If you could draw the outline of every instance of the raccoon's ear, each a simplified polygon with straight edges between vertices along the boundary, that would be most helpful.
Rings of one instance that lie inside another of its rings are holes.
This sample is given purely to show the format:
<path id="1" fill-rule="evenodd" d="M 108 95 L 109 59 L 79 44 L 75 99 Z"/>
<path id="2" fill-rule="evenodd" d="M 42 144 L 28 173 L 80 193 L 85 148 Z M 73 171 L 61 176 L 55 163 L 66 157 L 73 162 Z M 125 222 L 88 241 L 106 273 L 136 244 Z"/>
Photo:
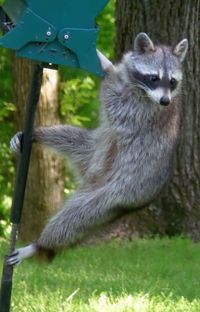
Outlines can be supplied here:
<path id="1" fill-rule="evenodd" d="M 177 56 L 182 63 L 184 59 L 188 50 L 188 41 L 187 39 L 183 39 L 181 42 L 176 45 L 173 51 L 173 54 Z"/>
<path id="2" fill-rule="evenodd" d="M 155 51 L 155 47 L 152 41 L 146 33 L 139 33 L 136 37 L 134 43 L 134 50 L 141 54 L 147 52 L 151 52 Z"/>

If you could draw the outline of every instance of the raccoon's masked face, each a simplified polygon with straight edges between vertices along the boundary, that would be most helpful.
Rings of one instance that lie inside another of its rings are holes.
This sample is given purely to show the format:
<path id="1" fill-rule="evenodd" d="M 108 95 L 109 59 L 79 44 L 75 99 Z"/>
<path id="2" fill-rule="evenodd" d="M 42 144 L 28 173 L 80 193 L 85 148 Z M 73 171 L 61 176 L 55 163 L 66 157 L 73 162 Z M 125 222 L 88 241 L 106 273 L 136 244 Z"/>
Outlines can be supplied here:
<path id="1" fill-rule="evenodd" d="M 182 40 L 175 48 L 163 46 L 155 46 L 149 37 L 144 33 L 137 34 L 134 44 L 134 52 L 128 55 L 131 56 L 131 63 L 129 57 L 129 65 L 127 67 L 131 81 L 140 88 L 144 90 L 149 98 L 154 102 L 158 103 L 161 105 L 165 106 L 169 105 L 172 100 L 179 92 L 182 78 L 182 73 L 181 64 L 184 59 L 188 49 L 188 43 L 187 39 Z"/>

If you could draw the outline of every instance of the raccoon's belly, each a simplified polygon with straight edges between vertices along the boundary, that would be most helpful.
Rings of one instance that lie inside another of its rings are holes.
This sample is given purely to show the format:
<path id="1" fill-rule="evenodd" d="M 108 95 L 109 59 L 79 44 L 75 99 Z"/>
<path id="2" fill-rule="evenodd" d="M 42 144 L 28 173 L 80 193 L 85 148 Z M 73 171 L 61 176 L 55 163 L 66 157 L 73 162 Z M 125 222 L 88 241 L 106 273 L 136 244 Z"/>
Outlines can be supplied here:
<path id="1" fill-rule="evenodd" d="M 168 154 L 158 159 L 157 157 L 153 158 L 151 154 L 151 156 L 137 162 L 128 165 L 123 175 L 123 179 L 122 184 L 127 185 L 127 196 L 132 205 L 138 207 L 146 204 L 154 199 L 160 192 L 169 180 L 171 176 L 172 172 L 173 164 L 173 160 L 172 153 L 168 153 Z"/>
<path id="2" fill-rule="evenodd" d="M 137 185 L 134 190 L 133 194 L 135 193 L 133 200 L 134 200 L 137 206 L 145 205 L 151 201 L 159 194 L 170 179 L 172 171 L 170 166 L 168 167 L 166 166 L 162 171 L 158 172 L 156 171 L 150 175 L 143 178 L 143 177 L 139 178 L 138 181 Z"/>

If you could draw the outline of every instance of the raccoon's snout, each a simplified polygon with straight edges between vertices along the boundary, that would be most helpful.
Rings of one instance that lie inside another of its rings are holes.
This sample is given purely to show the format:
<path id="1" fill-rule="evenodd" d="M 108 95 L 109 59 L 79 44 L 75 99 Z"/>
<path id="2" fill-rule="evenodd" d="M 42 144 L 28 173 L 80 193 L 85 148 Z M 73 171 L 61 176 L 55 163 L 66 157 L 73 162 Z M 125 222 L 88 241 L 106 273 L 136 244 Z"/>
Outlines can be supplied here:
<path id="1" fill-rule="evenodd" d="M 153 102 L 163 106 L 168 106 L 171 102 L 171 92 L 168 90 L 163 90 L 163 88 L 155 88 L 157 89 L 153 90 L 148 89 L 147 92 L 148 95 Z"/>
<path id="2" fill-rule="evenodd" d="M 168 96 L 162 96 L 160 100 L 160 105 L 166 106 L 170 104 L 170 100 Z"/>

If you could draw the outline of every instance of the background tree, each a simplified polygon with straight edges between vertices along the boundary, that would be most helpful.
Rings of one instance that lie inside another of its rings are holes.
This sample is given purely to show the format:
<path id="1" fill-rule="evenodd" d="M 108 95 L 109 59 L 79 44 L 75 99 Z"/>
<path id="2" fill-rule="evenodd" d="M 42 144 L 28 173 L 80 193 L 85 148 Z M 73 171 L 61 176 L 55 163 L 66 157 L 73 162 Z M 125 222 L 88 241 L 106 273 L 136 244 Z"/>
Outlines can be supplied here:
<path id="1" fill-rule="evenodd" d="M 20 228 L 20 238 L 26 241 L 31 241 L 35 239 L 41 231 L 47 219 L 52 214 L 57 210 L 63 200 L 64 188 L 64 174 L 63 161 L 60 157 L 41 146 L 37 145 L 33 145 L 33 149 L 31 158 L 25 200 Z M 41 125 L 50 125 L 60 123 L 59 113 L 58 90 L 58 72 L 50 69 L 44 69 L 43 85 L 42 86 L 40 99 L 37 111 L 36 126 Z M 32 75 L 32 63 L 26 60 L 14 58 L 13 66 L 14 96 L 14 102 L 16 106 L 15 119 L 15 126 L 17 132 L 22 129 L 26 103 L 27 95 L 30 87 L 30 83 Z"/>
<path id="2" fill-rule="evenodd" d="M 189 42 L 189 52 L 185 64 L 185 85 L 183 89 L 183 113 L 181 133 L 181 138 L 176 155 L 176 165 L 173 177 L 169 185 L 158 201 L 149 206 L 146 210 L 137 212 L 130 217 L 124 219 L 121 227 L 125 229 L 128 228 L 129 232 L 137 231 L 140 233 L 165 233 L 169 234 L 180 233 L 188 234 L 195 239 L 200 239 L 200 150 L 200 138 L 199 134 L 200 120 L 200 112 L 199 108 L 200 102 L 200 36 L 200 0 L 166 1 L 152 0 L 142 1 L 116 0 L 116 45 L 117 59 L 119 59 L 124 52 L 132 48 L 133 38 L 140 32 L 147 32 L 154 41 L 166 44 L 174 44 L 183 38 L 188 38 Z"/>

